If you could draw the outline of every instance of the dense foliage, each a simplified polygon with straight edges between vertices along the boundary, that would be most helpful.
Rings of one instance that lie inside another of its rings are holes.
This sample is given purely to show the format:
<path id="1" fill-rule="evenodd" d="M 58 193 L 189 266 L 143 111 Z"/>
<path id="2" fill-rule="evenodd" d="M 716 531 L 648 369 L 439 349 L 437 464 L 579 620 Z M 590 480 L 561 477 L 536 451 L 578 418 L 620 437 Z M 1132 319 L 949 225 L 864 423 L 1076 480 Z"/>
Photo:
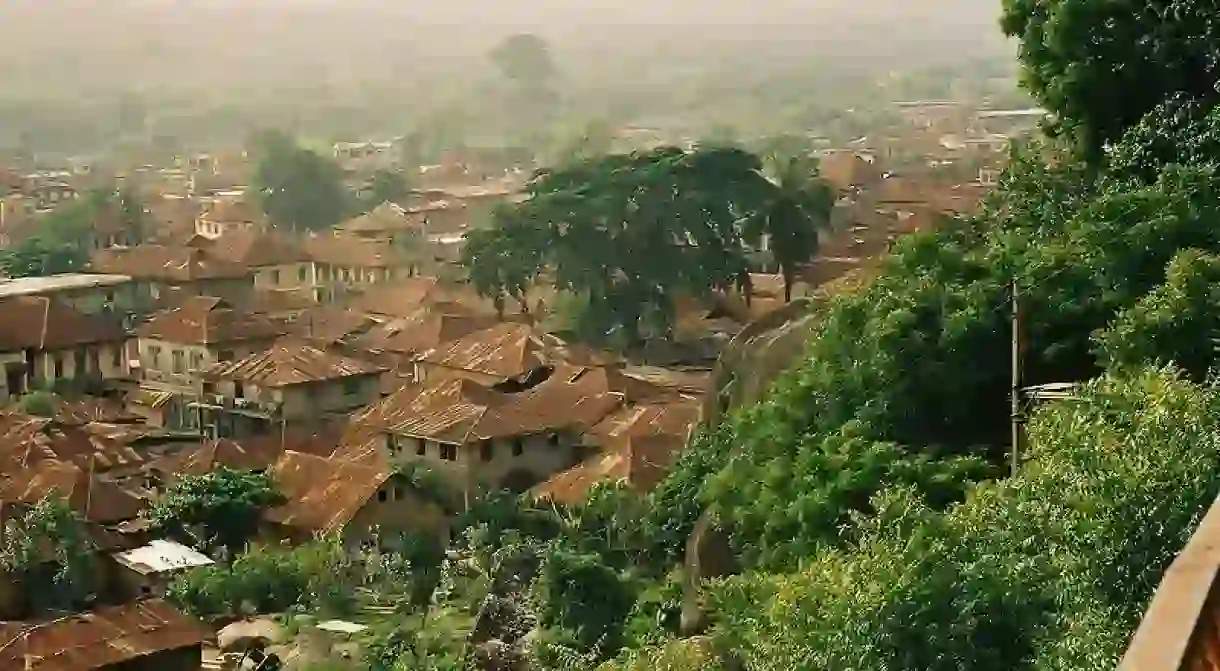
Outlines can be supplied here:
<path id="1" fill-rule="evenodd" d="M 737 148 L 705 148 L 692 151 L 666 147 L 647 152 L 591 158 L 539 174 L 528 187 L 529 199 L 519 206 L 499 212 L 497 226 L 471 235 L 465 254 L 470 276 L 479 291 L 500 301 L 507 297 L 524 302 L 526 292 L 543 272 L 553 276 L 556 286 L 588 299 L 580 331 L 604 338 L 620 332 L 628 343 L 635 343 L 643 334 L 667 331 L 673 324 L 676 299 L 689 295 L 701 300 L 736 288 L 749 296 L 750 251 L 760 249 L 764 236 L 770 236 L 786 277 L 791 281 L 799 265 L 811 259 L 817 249 L 817 230 L 827 224 L 833 199 L 811 165 L 797 160 L 782 164 L 777 181 L 766 178 L 759 157 Z"/>
<path id="2" fill-rule="evenodd" d="M 86 607 L 97 597 L 101 583 L 95 545 L 86 533 L 84 523 L 64 501 L 47 497 L 31 507 L 16 514 L 7 511 L 0 534 L 0 569 L 4 580 L 24 587 L 23 592 L 30 604 L 37 609 L 70 609 Z"/>
<path id="3" fill-rule="evenodd" d="M 1220 28 L 1214 20 L 1215 4 L 1206 0 L 1004 0 L 1003 31 L 1019 40 L 1025 87 L 1056 116 L 1059 124 L 1077 140 L 1086 153 L 1097 159 L 1106 145 L 1120 139 L 1125 132 L 1175 93 L 1213 105 L 1220 97 L 1216 84 L 1220 77 Z"/>
<path id="4" fill-rule="evenodd" d="M 1035 669 L 1112 668 L 1162 573 L 1220 491 L 1220 395 L 1215 388 L 1194 386 L 1169 372 L 1152 370 L 1098 380 L 1081 393 L 1080 401 L 1047 406 L 1035 414 L 1030 430 L 1033 459 L 1018 478 L 977 487 L 964 504 L 939 514 L 910 489 L 897 488 L 873 502 L 879 513 L 852 523 L 859 542 L 849 549 L 818 552 L 793 574 L 771 577 L 753 575 L 730 581 L 714 590 L 723 633 L 754 669 Z"/>
<path id="5" fill-rule="evenodd" d="M 350 211 L 349 195 L 342 181 L 342 172 L 333 161 L 313 151 L 297 145 L 292 138 L 277 132 L 267 132 L 256 137 L 253 143 L 258 162 L 254 179 L 254 186 L 263 209 L 272 222 L 285 227 L 310 231 L 326 230 L 341 222 Z"/>
<path id="6" fill-rule="evenodd" d="M 0 275 L 8 277 L 31 277 L 82 271 L 88 265 L 93 243 L 96 237 L 95 227 L 99 219 L 106 218 L 128 230 L 134 239 L 142 239 L 145 214 L 139 201 L 131 192 L 114 190 L 95 190 L 72 202 L 63 204 L 33 222 L 34 229 L 27 235 L 19 238 L 16 243 L 0 251 Z"/>
<path id="7" fill-rule="evenodd" d="M 263 546 L 255 546 L 229 563 L 219 563 L 194 569 L 176 578 L 167 591 L 167 598 L 195 615 L 203 617 L 238 616 L 245 614 L 282 612 L 294 607 L 340 614 L 346 611 L 354 601 L 355 563 L 341 546 L 331 541 L 320 541 L 292 549 Z"/>
<path id="8" fill-rule="evenodd" d="M 185 475 L 175 481 L 156 502 L 149 512 L 149 519 L 157 529 L 207 550 L 223 548 L 232 555 L 241 551 L 257 530 L 260 518 L 265 509 L 282 501 L 269 476 L 263 473 L 230 470 L 224 467 L 201 475 Z"/>

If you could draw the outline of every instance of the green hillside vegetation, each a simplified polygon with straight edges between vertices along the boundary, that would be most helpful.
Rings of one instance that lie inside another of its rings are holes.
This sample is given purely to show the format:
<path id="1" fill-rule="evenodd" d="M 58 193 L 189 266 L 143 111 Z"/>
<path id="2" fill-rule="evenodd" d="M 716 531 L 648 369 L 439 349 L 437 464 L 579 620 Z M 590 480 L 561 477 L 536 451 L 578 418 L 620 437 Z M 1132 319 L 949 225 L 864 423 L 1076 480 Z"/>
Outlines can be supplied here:
<path id="1" fill-rule="evenodd" d="M 647 497 L 612 487 L 598 488 L 580 505 L 559 509 L 501 495 L 478 501 L 461 516 L 447 554 L 418 542 L 376 560 L 400 572 L 375 571 L 368 560 L 311 564 L 308 548 L 281 562 L 252 557 L 188 577 L 171 591 L 200 612 L 229 613 L 260 593 L 276 595 L 276 609 L 325 605 L 307 566 L 326 565 L 330 576 L 359 575 L 395 607 L 372 630 L 375 669 L 696 669 L 914 671 L 967 669 L 1060 671 L 1113 668 L 1164 571 L 1220 491 L 1220 390 L 1213 382 L 1220 296 L 1220 113 L 1195 79 L 1220 76 L 1220 39 L 1191 14 L 1207 3 L 1175 3 L 1177 14 L 1098 0 L 1006 1 L 1004 29 L 1020 39 L 1028 88 L 1058 116 L 1054 135 L 1016 149 L 1010 169 L 980 215 L 901 240 L 869 286 L 819 307 L 804 356 L 763 398 L 697 435 L 672 474 Z M 1012 288 L 1016 286 L 1024 315 L 1024 383 L 1080 382 L 1073 398 L 1029 407 L 1027 449 L 1015 475 L 1007 473 Z M 741 571 L 694 586 L 685 551 L 693 530 L 711 525 L 726 535 Z M 595 216 L 618 225 L 631 209 L 590 180 L 583 195 L 599 207 Z M 563 249 L 566 268 L 603 268 L 598 244 Z M 512 297 L 518 267 L 490 274 L 484 283 Z M 708 624 L 696 637 L 682 637 L 685 611 L 703 609 Z M 1186 97 L 1168 98 L 1162 79 L 1191 82 Z M 555 197 L 548 204 L 578 220 L 581 204 Z M 1135 91 L 1113 115 L 1107 90 Z M 738 275 L 721 267 L 713 285 L 730 285 Z M 271 589 L 280 562 L 291 589 Z M 617 159 L 625 172 L 648 156 Z M 618 174 L 611 186 L 644 177 Z M 369 604 L 343 603 L 335 608 L 356 611 Z M 714 212 L 714 202 L 686 206 Z M 483 251 L 498 251 L 490 233 Z"/>

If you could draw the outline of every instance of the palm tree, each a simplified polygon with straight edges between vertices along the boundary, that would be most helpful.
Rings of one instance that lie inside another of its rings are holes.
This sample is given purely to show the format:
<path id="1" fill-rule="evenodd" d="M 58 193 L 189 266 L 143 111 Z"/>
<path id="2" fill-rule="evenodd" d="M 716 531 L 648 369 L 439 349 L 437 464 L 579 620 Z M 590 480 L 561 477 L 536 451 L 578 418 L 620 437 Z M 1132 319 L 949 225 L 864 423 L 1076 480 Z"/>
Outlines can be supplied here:
<path id="1" fill-rule="evenodd" d="M 800 267 L 813 260 L 819 250 L 819 233 L 829 228 L 835 197 L 832 187 L 819 177 L 816 161 L 806 157 L 772 157 L 766 162 L 765 174 L 772 187 L 768 197 L 755 223 L 755 233 L 768 236 L 770 253 L 780 269 L 784 282 L 784 301 L 789 302 L 794 281 Z"/>

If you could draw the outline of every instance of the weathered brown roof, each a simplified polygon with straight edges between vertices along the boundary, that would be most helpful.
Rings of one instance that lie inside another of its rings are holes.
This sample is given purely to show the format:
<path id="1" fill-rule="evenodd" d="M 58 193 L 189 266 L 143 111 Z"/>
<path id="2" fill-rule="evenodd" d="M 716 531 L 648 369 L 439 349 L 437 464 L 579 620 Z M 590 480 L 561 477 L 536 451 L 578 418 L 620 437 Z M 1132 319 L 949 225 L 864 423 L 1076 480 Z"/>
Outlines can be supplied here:
<path id="1" fill-rule="evenodd" d="M 335 229 L 351 233 L 360 232 L 370 233 L 379 232 L 390 232 L 422 228 L 423 221 L 422 217 L 412 215 L 399 205 L 389 202 L 384 202 L 371 211 L 348 220 L 339 224 Z"/>
<path id="2" fill-rule="evenodd" d="M 542 365 L 544 345 L 539 339 L 530 325 L 515 323 L 503 323 L 439 346 L 421 357 L 426 363 L 454 370 L 469 371 L 504 378 L 519 376 Z"/>
<path id="3" fill-rule="evenodd" d="M 175 247 L 153 244 L 144 244 L 135 247 L 106 249 L 95 253 L 92 259 L 91 266 L 94 271 L 104 273 L 126 275 L 143 280 L 157 280 L 169 282 L 187 282 L 210 279 L 235 279 L 250 276 L 249 267 L 212 256 L 204 250 L 190 247 Z"/>
<path id="4" fill-rule="evenodd" d="M 145 461 L 144 457 L 123 441 L 109 435 L 100 429 L 111 425 L 69 423 L 17 413 L 0 412 L 0 465 L 19 468 L 28 468 L 47 461 L 71 463 L 82 469 L 90 469 L 99 472 L 121 467 L 138 466 Z"/>
<path id="5" fill-rule="evenodd" d="M 600 483 L 621 482 L 638 491 L 649 491 L 664 479 L 673 463 L 685 446 L 685 440 L 679 437 L 661 434 L 643 437 L 633 437 L 624 439 L 604 452 L 589 459 L 573 468 L 555 475 L 532 490 L 531 495 L 539 499 L 544 498 L 563 504 L 569 505 L 582 501 L 593 487 Z"/>
<path id="6" fill-rule="evenodd" d="M 200 622 L 160 600 L 148 600 L 103 608 L 46 621 L 14 622 L 0 623 L 0 668 L 13 671 L 86 671 L 115 668 L 120 664 L 158 653 L 200 646 L 211 632 Z"/>
<path id="7" fill-rule="evenodd" d="M 369 314 L 406 318 L 415 314 L 428 303 L 431 295 L 437 291 L 438 279 L 429 277 L 417 277 L 373 287 L 353 300 L 350 307 L 355 310 Z"/>
<path id="8" fill-rule="evenodd" d="M 236 361 L 218 363 L 202 373 L 204 378 L 238 380 L 259 386 L 271 388 L 325 381 L 355 376 L 374 375 L 382 373 L 385 369 L 367 361 L 338 355 L 308 344 L 290 340 L 277 343 L 265 351 L 253 354 Z"/>
<path id="9" fill-rule="evenodd" d="M 262 224 L 267 220 L 266 216 L 256 205 L 245 200 L 218 200 L 199 216 L 203 220 L 220 223 L 243 224 Z"/>
<path id="10" fill-rule="evenodd" d="M 212 242 L 208 249 L 216 257 L 253 268 L 299 263 L 308 261 L 309 257 L 302 242 L 298 239 L 276 230 L 236 230 L 227 232 Z"/>
<path id="11" fill-rule="evenodd" d="M 609 444 L 622 439 L 664 435 L 675 436 L 685 440 L 693 427 L 699 421 L 700 409 L 698 401 L 694 399 L 671 402 L 628 406 L 610 415 L 591 430 L 591 437 L 604 444 Z"/>
<path id="12" fill-rule="evenodd" d="M 308 309 L 318 305 L 313 299 L 306 295 L 295 291 L 281 291 L 256 289 L 249 297 L 241 302 L 241 307 L 247 311 L 272 316 L 294 317 Z"/>
<path id="13" fill-rule="evenodd" d="M 328 342 L 335 342 L 351 337 L 357 337 L 375 327 L 377 322 L 366 314 L 334 306 L 316 305 L 299 313 L 290 323 L 295 334 L 313 341 Z"/>
<path id="14" fill-rule="evenodd" d="M 268 469 L 280 457 L 280 451 L 268 451 L 258 448 L 251 448 L 244 441 L 240 442 L 228 439 L 208 440 L 197 447 L 164 458 L 153 464 L 152 469 L 174 479 L 184 476 L 201 476 L 223 467 L 231 470 L 246 471 L 260 471 Z"/>
<path id="15" fill-rule="evenodd" d="M 566 430 L 589 431 L 623 403 L 623 396 L 606 388 L 605 379 L 587 369 L 560 367 L 546 381 L 527 391 L 516 393 L 498 391 L 461 378 L 452 378 L 428 384 L 407 386 L 368 408 L 353 420 L 335 457 L 361 462 L 375 457 L 373 437 L 382 433 L 393 433 L 458 445 L 469 444 L 492 438 L 519 436 Z"/>
<path id="16" fill-rule="evenodd" d="M 413 317 L 388 322 L 375 327 L 355 340 L 356 345 L 370 349 L 412 356 L 426 352 L 492 326 L 496 323 L 495 316 L 468 316 L 439 314 L 426 310 L 419 310 Z"/>
<path id="17" fill-rule="evenodd" d="M 277 490 L 285 497 L 286 503 L 267 512 L 268 520 L 323 536 L 337 532 L 346 525 L 392 475 L 392 471 L 351 462 L 286 451 L 271 469 L 270 473 Z"/>
<path id="18" fill-rule="evenodd" d="M 123 402 L 107 398 L 88 396 L 69 398 L 54 394 L 48 396 L 54 408 L 53 419 L 59 423 L 82 425 L 94 422 L 121 423 L 133 423 L 139 421 L 140 417 L 128 411 Z M 20 412 L 19 402 L 10 407 L 10 411 Z"/>
<path id="19" fill-rule="evenodd" d="M 144 501 L 113 482 L 104 479 L 74 465 L 62 462 L 46 461 L 34 467 L 6 473 L 0 477 L 0 499 L 23 502 L 32 504 L 50 496 L 63 499 L 86 521 L 108 524 L 136 518 L 147 505 Z"/>
<path id="20" fill-rule="evenodd" d="M 305 240 L 305 248 L 309 256 L 313 261 L 333 266 L 372 268 L 389 268 L 409 265 L 409 260 L 400 249 L 388 241 L 378 240 L 366 240 L 352 236 L 340 235 L 316 235 Z"/>
<path id="21" fill-rule="evenodd" d="M 137 337 L 162 340 L 175 343 L 210 344 L 257 340 L 269 340 L 283 335 L 289 330 L 286 324 L 263 315 L 251 314 L 238 310 L 222 299 L 214 297 L 198 296 L 189 298 L 176 308 L 160 314 L 138 328 L 136 332 Z"/>
<path id="22" fill-rule="evenodd" d="M 44 350 L 66 349 L 88 344 L 122 342 L 126 337 L 119 320 L 103 315 L 86 315 L 67 305 L 45 296 L 18 296 L 0 300 L 0 351 L 11 352 L 27 349 Z"/>

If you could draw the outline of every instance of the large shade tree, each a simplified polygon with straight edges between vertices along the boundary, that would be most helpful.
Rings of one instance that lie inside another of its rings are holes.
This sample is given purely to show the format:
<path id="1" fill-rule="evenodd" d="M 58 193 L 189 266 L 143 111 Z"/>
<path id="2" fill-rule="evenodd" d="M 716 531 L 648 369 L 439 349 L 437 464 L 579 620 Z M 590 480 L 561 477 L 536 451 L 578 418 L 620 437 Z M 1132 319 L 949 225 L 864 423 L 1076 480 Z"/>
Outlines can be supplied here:
<path id="1" fill-rule="evenodd" d="M 672 324 L 676 299 L 684 295 L 706 300 L 735 288 L 749 296 L 749 253 L 766 233 L 790 246 L 783 261 L 790 274 L 803 253 L 806 261 L 816 248 L 816 238 L 803 231 L 815 231 L 821 203 L 793 181 L 773 182 L 764 175 L 759 157 L 736 148 L 706 148 L 690 151 L 669 147 L 646 152 L 590 158 L 538 174 L 528 189 L 530 198 L 519 206 L 501 211 L 494 228 L 472 235 L 466 252 L 471 279 L 484 295 L 522 299 L 525 291 L 543 271 L 552 273 L 556 286 L 588 298 L 584 319 L 586 333 L 622 333 L 630 343 L 647 330 L 664 331 Z"/>
<path id="2" fill-rule="evenodd" d="M 1086 155 L 1099 159 L 1102 150 L 1174 93 L 1213 103 L 1220 99 L 1220 23 L 1215 20 L 1217 7 L 1209 0 L 1003 0 L 1002 27 L 1006 34 L 1019 40 L 1024 85 L 1056 118 L 1061 129 L 1075 138 Z"/>
<path id="3" fill-rule="evenodd" d="M 287 227 L 316 231 L 330 228 L 339 223 L 350 210 L 349 195 L 343 184 L 341 171 L 334 162 L 313 151 L 299 146 L 289 137 L 281 133 L 271 132 L 262 134 L 255 138 L 253 149 L 258 159 L 254 182 L 259 201 L 264 211 L 274 223 Z"/>

